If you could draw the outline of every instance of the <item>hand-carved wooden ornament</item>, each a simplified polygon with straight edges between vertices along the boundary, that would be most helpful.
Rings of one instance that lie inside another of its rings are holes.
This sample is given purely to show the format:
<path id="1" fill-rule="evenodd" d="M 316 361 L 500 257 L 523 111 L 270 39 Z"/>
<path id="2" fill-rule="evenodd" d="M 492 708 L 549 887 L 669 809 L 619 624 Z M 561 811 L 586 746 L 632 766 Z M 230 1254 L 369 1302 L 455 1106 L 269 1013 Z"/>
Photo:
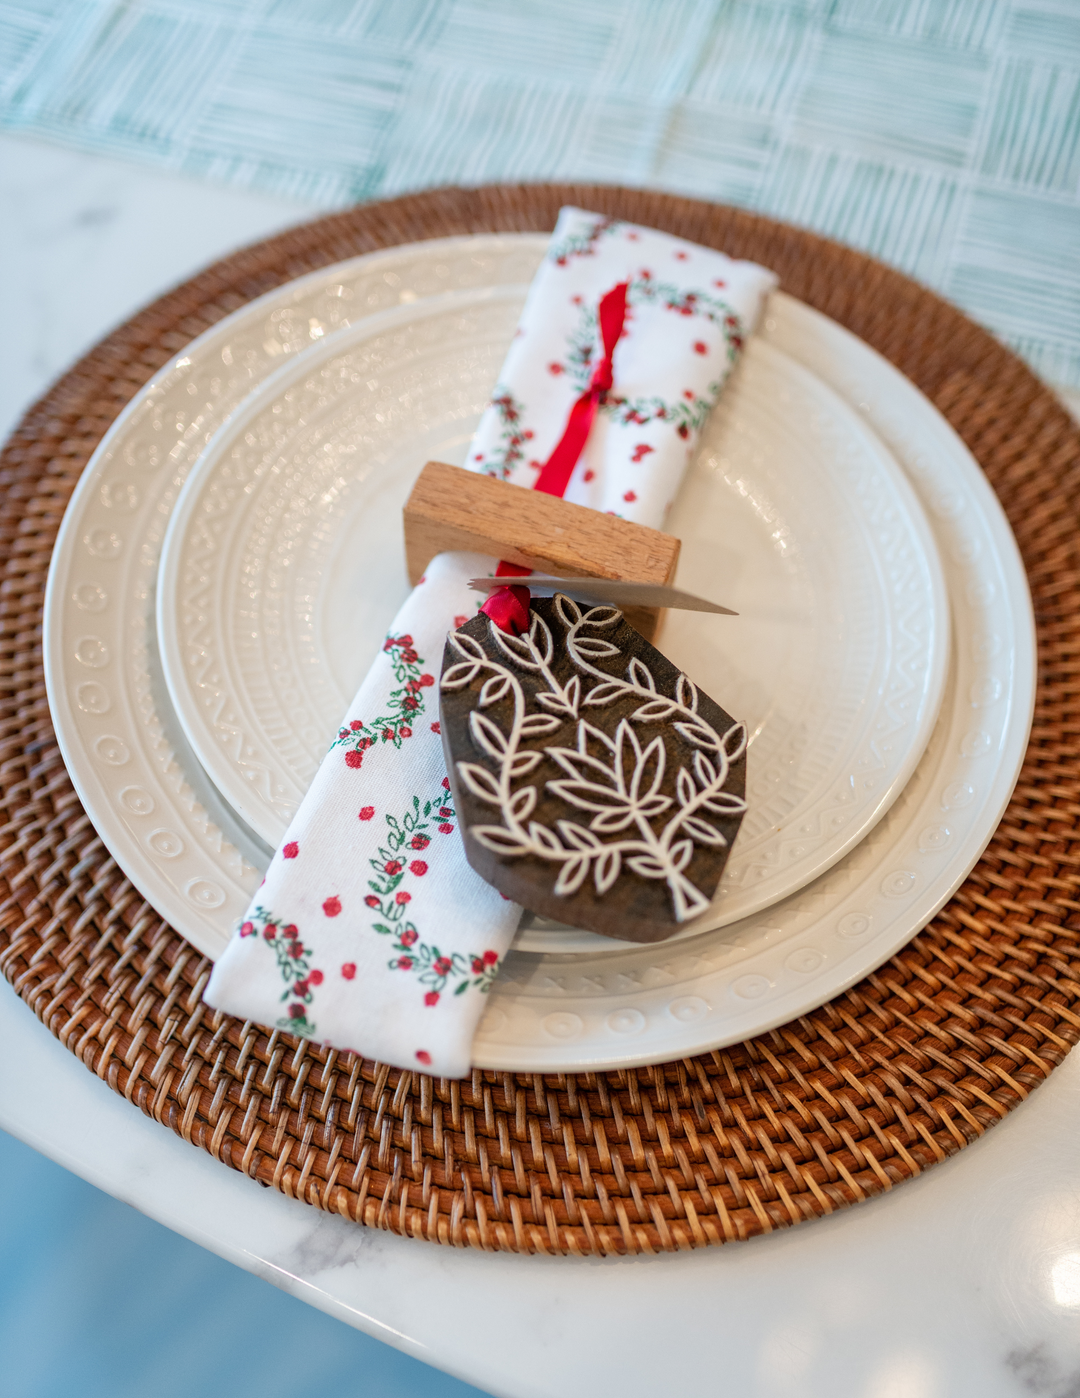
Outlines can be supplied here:
<path id="1" fill-rule="evenodd" d="M 534 912 L 611 936 L 642 942 L 660 941 L 708 908 L 745 810 L 746 731 L 627 623 L 614 606 L 583 607 L 564 595 L 531 600 L 529 630 L 518 637 L 502 632 L 481 613 L 447 638 L 441 683 L 441 731 L 469 864 L 497 889 Z"/>

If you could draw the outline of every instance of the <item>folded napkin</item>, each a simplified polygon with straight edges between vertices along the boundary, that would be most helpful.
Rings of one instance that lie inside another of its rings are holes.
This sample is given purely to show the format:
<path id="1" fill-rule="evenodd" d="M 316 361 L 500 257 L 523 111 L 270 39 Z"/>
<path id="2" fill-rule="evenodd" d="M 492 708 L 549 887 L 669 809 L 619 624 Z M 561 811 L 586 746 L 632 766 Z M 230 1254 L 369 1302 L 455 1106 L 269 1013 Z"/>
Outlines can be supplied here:
<path id="1" fill-rule="evenodd" d="M 399 613 L 269 867 L 265 880 L 209 981 L 205 997 L 211 1007 L 396 1065 L 452 1078 L 468 1074 L 474 1030 L 522 912 L 471 870 L 459 835 L 439 732 L 437 686 L 445 635 L 476 612 L 480 600 L 465 582 L 496 570 L 497 559 L 446 553 L 436 558 Z M 466 458 L 467 467 L 658 528 L 674 496 L 703 423 L 777 279 L 769 271 L 667 235 L 570 208 L 562 210 L 546 257 L 535 277 L 510 352 Z"/>

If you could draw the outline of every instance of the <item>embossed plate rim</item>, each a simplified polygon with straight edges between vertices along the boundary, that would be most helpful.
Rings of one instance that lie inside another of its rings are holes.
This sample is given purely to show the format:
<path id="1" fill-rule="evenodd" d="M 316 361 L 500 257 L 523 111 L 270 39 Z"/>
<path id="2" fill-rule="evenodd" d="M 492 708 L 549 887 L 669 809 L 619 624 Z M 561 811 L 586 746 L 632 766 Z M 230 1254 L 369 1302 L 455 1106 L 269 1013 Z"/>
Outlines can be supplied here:
<path id="1" fill-rule="evenodd" d="M 969 586 L 977 589 L 990 564 L 1008 585 L 1003 650 L 1008 661 L 1008 741 L 995 750 L 989 786 L 976 803 L 960 850 L 937 851 L 933 887 L 916 889 L 917 897 L 896 897 L 887 923 L 850 934 L 863 940 L 856 958 L 845 961 L 844 976 L 825 985 L 819 975 L 798 985 L 770 984 L 767 1002 L 752 1001 L 752 1019 L 730 1001 L 715 1005 L 669 988 L 659 1009 L 675 1019 L 665 1032 L 639 1038 L 624 998 L 600 1022 L 603 1032 L 590 1049 L 576 1038 L 551 1038 L 544 1044 L 507 1044 L 492 1021 L 484 1025 L 476 1046 L 479 1066 L 559 1071 L 660 1061 L 738 1040 L 818 1005 L 883 961 L 927 921 L 965 877 L 991 836 L 1015 782 L 1030 727 L 1034 687 L 1034 632 L 1026 580 L 1005 516 L 976 462 L 936 409 L 892 366 L 841 326 L 780 295 L 764 331 L 783 321 L 786 349 L 804 360 L 791 343 L 809 335 L 818 372 L 822 354 L 838 355 L 843 363 L 828 366 L 834 386 L 861 409 L 915 478 L 921 498 L 927 499 L 959 480 L 982 519 L 989 551 L 969 564 Z M 58 737 L 77 790 L 107 846 L 138 889 L 200 948 L 219 946 L 213 927 L 138 843 L 136 824 L 114 811 L 65 694 L 59 654 L 64 618 L 59 612 L 80 530 L 92 523 L 95 496 L 110 450 L 148 395 L 182 379 L 193 351 L 220 348 L 238 328 L 269 327 L 271 316 L 349 275 L 376 277 L 422 251 L 425 256 L 468 243 L 480 258 L 485 250 L 521 248 L 537 257 L 547 239 L 536 235 L 479 235 L 380 251 L 316 272 L 267 294 L 219 323 L 166 365 L 114 423 L 79 484 L 64 521 L 50 572 L 46 625 L 46 676 Z M 161 798 L 186 811 L 202 793 L 190 791 L 174 754 L 176 738 L 159 727 L 153 738 L 163 749 L 162 769 L 174 777 L 179 796 L 151 771 Z M 924 478 L 902 439 L 902 422 L 893 433 L 889 401 L 901 403 L 933 447 Z M 958 617 L 953 648 L 980 643 L 974 612 L 949 586 Z M 893 840 L 895 858 L 878 860 L 877 871 L 897 861 L 917 834 L 910 818 Z M 899 825 L 904 811 L 895 809 L 878 828 L 883 837 Z M 839 877 L 859 859 L 861 846 L 825 878 Z M 199 849 L 202 867 L 216 868 L 209 846 Z M 884 369 L 883 405 L 869 402 L 880 389 Z M 793 957 L 801 948 L 785 938 L 784 949 Z M 946 698 L 953 708 L 965 702 L 954 693 Z M 673 974 L 667 984 L 681 987 L 683 981 Z M 581 958 L 562 958 L 579 970 Z M 172 485 L 183 478 L 183 468 L 173 473 Z M 957 569 L 946 568 L 951 583 Z"/>
<path id="2" fill-rule="evenodd" d="M 809 534 L 836 510 L 846 509 L 877 611 L 873 629 L 888 640 L 873 662 L 872 684 L 880 686 L 871 704 L 852 691 L 845 698 L 856 703 L 847 735 L 812 788 L 816 795 L 809 809 L 804 795 L 778 838 L 757 853 L 758 861 L 768 863 L 770 850 L 797 842 L 796 822 L 825 817 L 837 785 L 856 771 L 858 755 L 873 741 L 873 723 L 886 717 L 892 688 L 909 674 L 916 656 L 923 664 L 907 698 L 915 704 L 869 790 L 859 790 L 849 818 L 767 879 L 735 888 L 695 925 L 668 941 L 700 936 L 774 905 L 826 871 L 867 833 L 896 799 L 925 749 L 940 707 L 947 672 L 948 604 L 940 563 L 926 517 L 899 464 L 844 398 L 775 345 L 751 345 L 754 360 L 742 372 L 773 376 L 803 398 L 809 415 L 825 414 L 848 448 L 856 449 L 870 491 L 844 504 L 848 483 L 841 473 L 827 475 L 822 484 L 830 499 L 806 526 Z M 210 639 L 215 684 L 225 695 L 229 729 L 250 739 L 255 760 L 281 785 L 300 790 L 271 733 L 262 728 L 232 650 L 240 594 L 233 591 L 248 575 L 236 562 L 247 554 L 264 498 L 280 506 L 283 479 L 294 474 L 293 440 L 287 436 L 276 465 L 267 467 L 263 448 L 251 448 L 260 465 L 236 498 L 233 514 L 212 546 L 191 532 L 220 479 L 232 472 L 235 453 L 248 433 L 294 414 L 304 433 L 312 429 L 305 412 L 287 403 L 327 368 L 383 336 L 501 299 L 523 298 L 526 288 L 493 287 L 434 297 L 372 317 L 329 336 L 270 375 L 222 425 L 192 468 L 170 517 L 159 566 L 157 594 L 158 644 L 173 708 L 198 759 L 227 802 L 273 848 L 282 838 L 285 826 L 252 787 L 234 753 L 223 748 L 221 726 L 196 691 L 198 665 L 187 658 L 189 639 L 179 620 L 183 611 L 181 584 L 195 558 L 209 557 L 212 579 L 200 588 L 213 599 L 199 629 Z M 905 649 L 900 637 L 914 604 L 902 586 L 876 565 L 876 513 L 886 506 L 896 512 L 905 547 L 916 555 L 922 592 L 917 605 L 931 617 L 925 633 Z M 632 945 L 576 930 L 525 928 L 516 944 L 519 949 L 548 954 L 604 955 Z M 752 420 L 771 417 L 761 411 L 762 386 L 744 408 Z M 797 470 L 776 447 L 779 486 Z M 826 464 L 829 444 L 816 442 L 809 455 Z M 746 391 L 742 377 L 728 391 L 727 402 Z M 294 607 L 282 608 L 286 629 L 295 625 Z M 804 521 L 792 518 L 797 544 Z M 382 391 L 386 389 L 385 371 L 376 373 Z M 746 859 L 745 842 L 734 853 Z"/>

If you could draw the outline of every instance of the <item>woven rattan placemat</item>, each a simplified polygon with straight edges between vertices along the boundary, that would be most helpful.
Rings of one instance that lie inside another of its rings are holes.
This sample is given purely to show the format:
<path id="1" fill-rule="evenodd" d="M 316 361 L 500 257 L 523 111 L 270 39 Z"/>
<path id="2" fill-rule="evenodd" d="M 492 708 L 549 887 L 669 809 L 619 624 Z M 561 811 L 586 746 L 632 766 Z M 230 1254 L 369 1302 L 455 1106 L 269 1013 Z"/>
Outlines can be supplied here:
<path id="1" fill-rule="evenodd" d="M 232 256 L 162 298 L 95 348 L 26 415 L 0 462 L 0 812 L 0 969 L 41 1020 L 83 1063 L 141 1110 L 238 1171 L 355 1221 L 445 1243 L 552 1253 L 646 1253 L 738 1239 L 838 1209 L 910 1178 L 985 1132 L 1046 1077 L 1080 1032 L 1080 612 L 1080 435 L 1063 409 L 1018 360 L 956 310 L 903 276 L 816 236 L 727 208 L 641 191 L 565 185 L 434 191 L 325 218 Z M 550 230 L 561 204 L 574 203 L 670 231 L 776 268 L 786 290 L 847 326 L 904 371 L 950 420 L 988 474 L 1018 537 L 1035 600 L 1041 662 L 1033 736 L 1016 793 L 986 855 L 933 924 L 876 973 L 819 1011 L 737 1047 L 653 1068 L 573 1076 L 475 1072 L 470 1082 L 438 1081 L 264 1031 L 204 1008 L 199 998 L 210 964 L 166 925 L 117 869 L 74 794 L 51 729 L 42 668 L 42 600 L 51 551 L 69 494 L 108 425 L 149 376 L 188 341 L 244 302 L 304 272 L 387 245 L 465 232 Z"/>

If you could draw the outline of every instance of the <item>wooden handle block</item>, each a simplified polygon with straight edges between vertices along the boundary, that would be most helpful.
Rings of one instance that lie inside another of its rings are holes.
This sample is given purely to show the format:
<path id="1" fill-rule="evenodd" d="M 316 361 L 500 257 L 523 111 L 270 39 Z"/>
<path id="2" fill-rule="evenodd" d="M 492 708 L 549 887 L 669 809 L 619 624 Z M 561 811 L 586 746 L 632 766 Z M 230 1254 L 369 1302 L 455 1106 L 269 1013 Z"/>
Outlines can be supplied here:
<path id="1" fill-rule="evenodd" d="M 415 586 L 432 558 L 444 551 L 479 552 L 544 573 L 665 584 L 672 583 L 682 542 L 662 532 L 548 495 L 443 463 L 429 462 L 423 469 L 404 508 L 406 559 L 410 582 Z M 659 617 L 657 609 L 624 608 L 627 621 L 649 639 L 656 633 Z"/>

